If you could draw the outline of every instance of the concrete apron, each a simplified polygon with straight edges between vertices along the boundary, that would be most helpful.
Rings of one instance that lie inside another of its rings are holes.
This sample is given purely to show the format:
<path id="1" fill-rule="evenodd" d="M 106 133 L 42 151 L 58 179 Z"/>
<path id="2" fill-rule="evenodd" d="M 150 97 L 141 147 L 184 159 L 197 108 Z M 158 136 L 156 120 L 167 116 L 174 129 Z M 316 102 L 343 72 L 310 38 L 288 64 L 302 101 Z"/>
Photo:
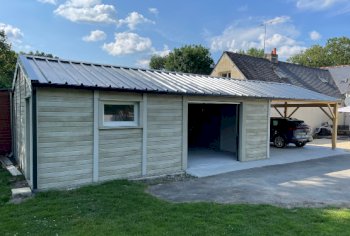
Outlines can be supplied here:
<path id="1" fill-rule="evenodd" d="M 270 166 L 239 171 L 202 178 L 191 179 L 187 180 L 149 186 L 147 191 L 157 197 L 173 202 L 210 202 L 242 204 L 244 203 L 255 204 L 270 204 L 285 207 L 323 207 L 327 206 L 340 207 L 350 207 L 350 154 L 341 155 L 287 164 Z"/>
<path id="2" fill-rule="evenodd" d="M 189 153 L 188 169 L 185 171 L 189 174 L 196 177 L 205 177 L 236 171 L 260 167 L 278 165 L 298 162 L 345 154 L 350 153 L 342 149 L 333 150 L 329 147 L 319 146 L 308 144 L 300 149 L 291 143 L 287 148 L 279 149 L 272 146 L 270 148 L 270 158 L 262 160 L 243 162 L 238 162 L 228 156 L 227 153 L 216 152 L 211 150 L 207 150 L 191 154 Z"/>

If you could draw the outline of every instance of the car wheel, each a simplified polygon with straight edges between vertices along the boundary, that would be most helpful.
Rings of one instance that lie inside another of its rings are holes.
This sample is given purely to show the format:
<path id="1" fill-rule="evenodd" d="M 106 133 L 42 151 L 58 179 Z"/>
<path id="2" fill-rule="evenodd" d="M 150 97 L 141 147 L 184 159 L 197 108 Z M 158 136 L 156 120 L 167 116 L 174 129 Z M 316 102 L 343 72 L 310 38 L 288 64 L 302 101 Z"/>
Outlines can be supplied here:
<path id="1" fill-rule="evenodd" d="M 286 146 L 286 142 L 285 138 L 279 135 L 274 138 L 274 142 L 273 142 L 275 147 L 280 148 L 284 148 Z"/>
<path id="2" fill-rule="evenodd" d="M 298 142 L 294 144 L 298 147 L 302 147 L 306 145 L 306 142 Z"/>

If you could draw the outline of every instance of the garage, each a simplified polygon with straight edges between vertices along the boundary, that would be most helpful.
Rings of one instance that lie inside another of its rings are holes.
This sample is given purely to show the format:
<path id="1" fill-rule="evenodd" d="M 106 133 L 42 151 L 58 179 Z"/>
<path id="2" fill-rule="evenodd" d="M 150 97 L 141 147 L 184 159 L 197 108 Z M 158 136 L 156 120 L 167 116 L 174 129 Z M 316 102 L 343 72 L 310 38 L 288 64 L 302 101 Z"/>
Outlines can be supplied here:
<path id="1" fill-rule="evenodd" d="M 239 121 L 239 104 L 188 104 L 188 164 L 189 168 L 196 166 L 208 165 L 210 163 L 222 163 L 229 164 L 238 160 Z"/>
<path id="2" fill-rule="evenodd" d="M 13 85 L 13 99 L 14 155 L 22 170 L 29 170 L 25 176 L 32 188 L 38 190 L 69 187 L 116 179 L 144 178 L 181 173 L 193 174 L 192 164 L 197 160 L 204 174 L 222 173 L 242 163 L 269 159 L 269 131 L 271 103 L 277 101 L 303 101 L 326 107 L 337 105 L 337 99 L 291 85 L 279 83 L 271 83 L 211 77 L 207 76 L 130 68 L 57 59 L 51 59 L 20 55 Z M 28 104 L 29 109 L 23 109 L 23 104 Z M 284 108 L 290 105 L 282 103 Z M 199 158 L 195 158 L 197 152 Z"/>

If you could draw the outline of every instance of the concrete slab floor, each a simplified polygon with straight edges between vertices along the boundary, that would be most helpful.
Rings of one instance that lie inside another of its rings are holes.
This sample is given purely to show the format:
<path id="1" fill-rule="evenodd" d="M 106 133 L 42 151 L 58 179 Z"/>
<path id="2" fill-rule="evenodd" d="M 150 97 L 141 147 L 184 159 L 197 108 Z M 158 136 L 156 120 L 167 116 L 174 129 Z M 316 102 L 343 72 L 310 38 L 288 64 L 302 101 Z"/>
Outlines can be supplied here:
<path id="1" fill-rule="evenodd" d="M 269 204 L 286 207 L 322 207 L 327 206 L 350 207 L 350 154 L 314 159 L 306 161 L 264 167 L 238 171 L 207 177 L 151 186 L 147 190 L 152 194 L 163 199 L 175 202 L 196 202 L 201 201 L 225 203 L 238 203 Z"/>
<path id="2" fill-rule="evenodd" d="M 342 148 L 334 150 L 330 149 L 330 140 L 322 140 L 321 142 L 315 139 L 315 142 L 309 143 L 304 148 L 299 148 L 292 144 L 283 149 L 279 149 L 272 146 L 270 148 L 270 158 L 268 159 L 255 161 L 241 162 L 236 161 L 233 154 L 225 152 L 219 152 L 207 149 L 201 149 L 189 150 L 188 165 L 187 173 L 197 177 L 205 177 L 225 173 L 253 168 L 297 162 L 345 154 L 349 151 Z"/>

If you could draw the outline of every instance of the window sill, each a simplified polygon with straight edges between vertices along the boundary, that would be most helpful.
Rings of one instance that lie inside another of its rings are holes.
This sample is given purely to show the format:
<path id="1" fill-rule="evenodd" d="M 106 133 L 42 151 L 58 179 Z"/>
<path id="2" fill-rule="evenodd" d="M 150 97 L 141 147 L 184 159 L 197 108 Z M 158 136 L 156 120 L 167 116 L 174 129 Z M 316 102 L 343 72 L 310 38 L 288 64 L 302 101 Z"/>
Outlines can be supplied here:
<path id="1" fill-rule="evenodd" d="M 100 129 L 98 130 L 113 130 L 128 129 L 141 129 L 144 127 L 140 126 L 103 126 L 98 128 Z"/>

